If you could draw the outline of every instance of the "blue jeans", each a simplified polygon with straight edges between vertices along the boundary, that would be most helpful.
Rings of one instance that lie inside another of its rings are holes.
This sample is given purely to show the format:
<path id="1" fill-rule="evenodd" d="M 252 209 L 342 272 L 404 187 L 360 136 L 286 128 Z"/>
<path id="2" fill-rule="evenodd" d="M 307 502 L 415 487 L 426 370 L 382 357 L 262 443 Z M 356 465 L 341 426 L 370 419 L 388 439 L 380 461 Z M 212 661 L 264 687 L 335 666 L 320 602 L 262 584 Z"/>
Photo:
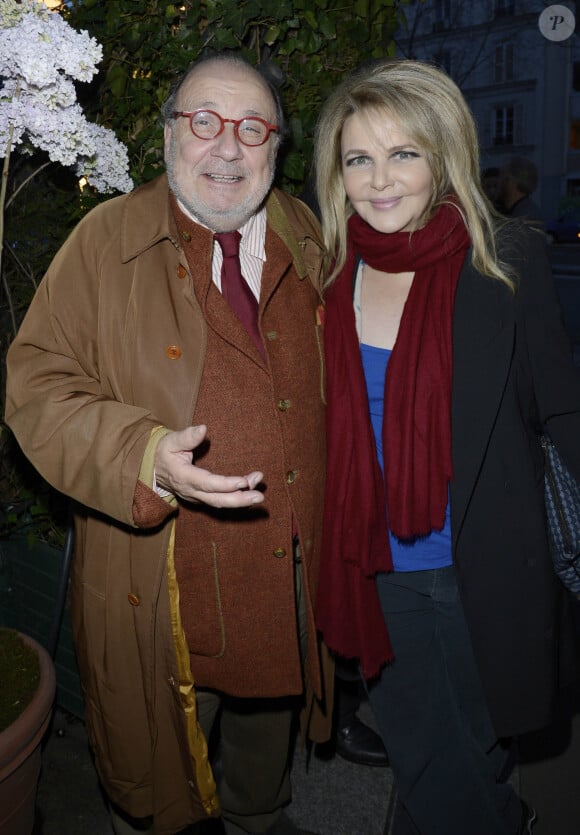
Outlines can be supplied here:
<path id="1" fill-rule="evenodd" d="M 520 826 L 521 804 L 510 784 L 505 782 L 508 751 L 496 738 L 485 701 L 457 587 L 454 567 L 381 575 L 377 580 L 379 594 L 396 658 L 368 688 L 370 702 L 393 768 L 399 801 L 394 832 L 398 835 L 516 835 Z M 490 600 L 489 617 L 493 617 L 493 604 Z"/>

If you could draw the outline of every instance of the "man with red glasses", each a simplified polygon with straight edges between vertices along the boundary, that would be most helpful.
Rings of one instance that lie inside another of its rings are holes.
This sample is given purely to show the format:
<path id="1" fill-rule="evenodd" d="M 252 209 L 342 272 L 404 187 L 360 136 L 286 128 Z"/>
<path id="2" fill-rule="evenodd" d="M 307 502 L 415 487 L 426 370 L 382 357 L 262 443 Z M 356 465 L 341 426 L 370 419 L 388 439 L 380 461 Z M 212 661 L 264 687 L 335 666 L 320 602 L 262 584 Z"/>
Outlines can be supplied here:
<path id="1" fill-rule="evenodd" d="M 321 345 L 320 271 L 323 247 L 316 219 L 302 203 L 272 188 L 276 156 L 285 127 L 277 95 L 257 71 L 239 58 L 218 55 L 195 64 L 180 82 L 164 107 L 167 175 L 96 208 L 79 224 L 50 266 L 10 352 L 7 419 L 27 455 L 47 480 L 76 501 L 76 551 L 71 580 L 74 633 L 86 703 L 86 720 L 99 774 L 111 802 L 115 832 L 175 832 L 300 833 L 283 809 L 290 802 L 289 753 L 297 710 L 312 718 L 314 702 L 325 698 L 325 677 L 312 612 L 318 572 L 324 469 L 324 384 Z M 219 723 L 221 772 L 216 793 L 206 742 Z M 327 695 L 326 713 L 311 734 L 323 739 L 331 708 Z"/>

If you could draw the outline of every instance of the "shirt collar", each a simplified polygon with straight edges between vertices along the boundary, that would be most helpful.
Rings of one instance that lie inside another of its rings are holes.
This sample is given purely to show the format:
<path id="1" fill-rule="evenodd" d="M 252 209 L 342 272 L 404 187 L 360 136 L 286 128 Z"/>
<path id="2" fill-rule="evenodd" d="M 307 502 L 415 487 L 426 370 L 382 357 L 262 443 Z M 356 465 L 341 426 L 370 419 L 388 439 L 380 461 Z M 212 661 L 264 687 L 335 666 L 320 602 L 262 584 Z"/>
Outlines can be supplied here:
<path id="1" fill-rule="evenodd" d="M 240 247 L 244 249 L 247 253 L 265 262 L 266 261 L 265 242 L 267 219 L 267 212 L 265 207 L 262 207 L 256 214 L 252 215 L 246 223 L 241 226 L 238 230 L 241 236 Z M 197 224 L 205 228 L 209 228 L 187 209 L 179 199 L 177 201 L 180 208 L 184 213 L 188 217 Z"/>

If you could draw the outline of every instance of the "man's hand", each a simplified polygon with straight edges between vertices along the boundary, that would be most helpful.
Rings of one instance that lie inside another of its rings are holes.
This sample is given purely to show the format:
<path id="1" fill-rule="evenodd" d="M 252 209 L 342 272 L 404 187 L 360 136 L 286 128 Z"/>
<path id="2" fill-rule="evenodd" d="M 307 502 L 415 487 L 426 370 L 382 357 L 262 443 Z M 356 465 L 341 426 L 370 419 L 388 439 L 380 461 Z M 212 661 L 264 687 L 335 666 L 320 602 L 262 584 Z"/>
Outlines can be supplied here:
<path id="1" fill-rule="evenodd" d="M 183 499 L 192 502 L 200 502 L 219 508 L 234 508 L 251 506 L 264 501 L 264 494 L 254 488 L 263 480 L 263 473 L 256 471 L 243 476 L 222 476 L 196 466 L 192 462 L 192 453 L 205 439 L 208 427 L 200 425 L 169 433 L 160 440 L 155 453 L 155 475 L 157 485 Z"/>

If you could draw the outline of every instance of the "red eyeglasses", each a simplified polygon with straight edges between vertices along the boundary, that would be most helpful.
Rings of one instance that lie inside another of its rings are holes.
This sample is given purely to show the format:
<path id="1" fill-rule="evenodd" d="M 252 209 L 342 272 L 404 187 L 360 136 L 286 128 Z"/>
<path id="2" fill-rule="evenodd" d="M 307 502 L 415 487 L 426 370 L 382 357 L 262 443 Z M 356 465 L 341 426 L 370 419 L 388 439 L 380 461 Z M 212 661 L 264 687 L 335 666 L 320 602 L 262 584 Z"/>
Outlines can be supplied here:
<path id="1" fill-rule="evenodd" d="M 235 137 L 243 144 L 249 146 L 261 146 L 268 140 L 271 132 L 276 132 L 278 127 L 257 116 L 246 117 L 238 120 L 221 117 L 218 113 L 210 110 L 197 110 L 192 112 L 184 111 L 173 111 L 173 118 L 184 117 L 189 119 L 191 131 L 198 138 L 205 140 L 210 140 L 215 138 L 223 132 L 227 122 L 233 124 Z"/>

